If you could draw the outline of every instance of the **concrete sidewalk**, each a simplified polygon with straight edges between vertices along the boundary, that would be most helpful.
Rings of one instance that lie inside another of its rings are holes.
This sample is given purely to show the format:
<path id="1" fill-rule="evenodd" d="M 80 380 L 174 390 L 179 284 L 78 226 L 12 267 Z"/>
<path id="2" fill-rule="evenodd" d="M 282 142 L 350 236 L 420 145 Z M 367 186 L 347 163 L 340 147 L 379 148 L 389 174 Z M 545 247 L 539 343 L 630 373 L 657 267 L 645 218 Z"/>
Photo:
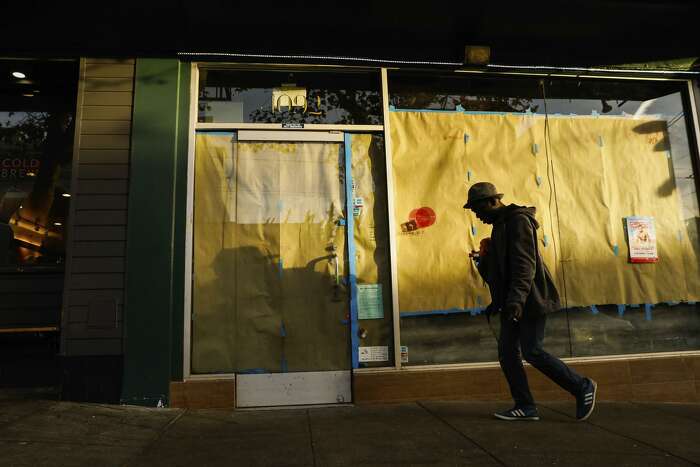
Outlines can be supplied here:
<path id="1" fill-rule="evenodd" d="M 541 422 L 508 422 L 492 419 L 490 413 L 507 407 L 500 403 L 474 402 L 425 402 L 393 405 L 244 411 L 155 409 L 8 398 L 0 399 L 0 466 L 187 466 L 220 465 L 249 466 L 529 466 L 677 466 L 700 465 L 700 405 L 663 404 L 600 403 L 588 422 L 576 422 L 573 418 L 574 404 L 540 403 Z"/>

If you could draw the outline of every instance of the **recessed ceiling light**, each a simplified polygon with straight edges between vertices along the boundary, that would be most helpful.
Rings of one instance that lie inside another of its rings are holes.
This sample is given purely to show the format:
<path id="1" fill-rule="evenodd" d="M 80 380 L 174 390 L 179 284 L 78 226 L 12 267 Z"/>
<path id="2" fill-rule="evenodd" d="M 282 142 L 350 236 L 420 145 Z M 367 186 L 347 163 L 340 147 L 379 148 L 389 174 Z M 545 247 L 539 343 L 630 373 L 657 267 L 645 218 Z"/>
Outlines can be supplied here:
<path id="1" fill-rule="evenodd" d="M 12 71 L 12 76 L 19 79 L 23 79 L 26 78 L 26 74 L 19 71 L 14 71 L 13 73 Z"/>
<path id="2" fill-rule="evenodd" d="M 62 226 L 62 223 L 60 222 L 54 222 L 54 226 Z"/>
<path id="3" fill-rule="evenodd" d="M 34 97 L 34 94 L 32 93 L 23 93 L 22 96 L 25 97 Z"/>
<path id="4" fill-rule="evenodd" d="M 62 196 L 68 198 L 72 196 L 68 193 L 62 193 Z"/>

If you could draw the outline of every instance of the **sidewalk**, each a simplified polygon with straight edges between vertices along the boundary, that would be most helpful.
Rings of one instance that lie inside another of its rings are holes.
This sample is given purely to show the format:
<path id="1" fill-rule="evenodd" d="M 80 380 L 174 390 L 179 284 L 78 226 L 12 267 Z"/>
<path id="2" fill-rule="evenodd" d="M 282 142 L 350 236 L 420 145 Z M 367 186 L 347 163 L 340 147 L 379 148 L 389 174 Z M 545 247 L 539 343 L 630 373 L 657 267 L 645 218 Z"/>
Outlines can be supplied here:
<path id="1" fill-rule="evenodd" d="M 568 403 L 540 403 L 541 422 L 505 422 L 491 418 L 491 411 L 504 408 L 504 404 L 483 402 L 425 402 L 393 405 L 245 411 L 156 409 L 6 398 L 0 397 L 0 466 L 199 466 L 210 465 L 243 466 L 505 466 L 679 466 L 700 465 L 700 405 L 664 404 L 599 403 L 596 411 L 588 422 L 576 422 L 572 417 L 574 406 Z"/>

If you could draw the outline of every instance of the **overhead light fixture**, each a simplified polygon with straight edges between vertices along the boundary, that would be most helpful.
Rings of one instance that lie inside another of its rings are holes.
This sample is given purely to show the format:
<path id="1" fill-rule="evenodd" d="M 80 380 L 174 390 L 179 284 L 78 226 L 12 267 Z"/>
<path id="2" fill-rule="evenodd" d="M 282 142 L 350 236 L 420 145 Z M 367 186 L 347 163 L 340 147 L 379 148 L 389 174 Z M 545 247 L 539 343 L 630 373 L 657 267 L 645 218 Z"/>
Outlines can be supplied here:
<path id="1" fill-rule="evenodd" d="M 62 193 L 62 196 L 66 198 L 68 198 L 72 196 L 68 193 Z"/>
<path id="2" fill-rule="evenodd" d="M 25 97 L 34 97 L 34 94 L 32 93 L 23 93 L 22 96 Z"/>
<path id="3" fill-rule="evenodd" d="M 12 71 L 12 76 L 19 79 L 23 79 L 26 78 L 26 74 L 22 72 L 18 71 L 14 71 L 13 73 Z"/>
<path id="4" fill-rule="evenodd" d="M 56 226 L 62 226 L 62 223 L 60 222 L 54 222 L 53 225 Z"/>

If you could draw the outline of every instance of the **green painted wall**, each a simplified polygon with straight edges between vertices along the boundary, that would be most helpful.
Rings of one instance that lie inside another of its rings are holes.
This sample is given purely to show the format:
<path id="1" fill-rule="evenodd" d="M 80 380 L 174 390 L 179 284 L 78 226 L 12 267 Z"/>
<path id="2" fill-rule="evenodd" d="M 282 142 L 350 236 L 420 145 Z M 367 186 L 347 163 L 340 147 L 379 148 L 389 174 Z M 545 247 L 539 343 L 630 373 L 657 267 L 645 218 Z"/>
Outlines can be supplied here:
<path id="1" fill-rule="evenodd" d="M 189 64 L 182 64 L 176 59 L 137 59 L 134 93 L 127 237 L 127 257 L 125 309 L 124 378 L 121 399 L 123 403 L 152 406 L 168 403 L 169 384 L 173 376 L 181 375 L 182 357 L 182 292 L 184 273 L 184 244 L 188 116 L 189 108 Z"/>

